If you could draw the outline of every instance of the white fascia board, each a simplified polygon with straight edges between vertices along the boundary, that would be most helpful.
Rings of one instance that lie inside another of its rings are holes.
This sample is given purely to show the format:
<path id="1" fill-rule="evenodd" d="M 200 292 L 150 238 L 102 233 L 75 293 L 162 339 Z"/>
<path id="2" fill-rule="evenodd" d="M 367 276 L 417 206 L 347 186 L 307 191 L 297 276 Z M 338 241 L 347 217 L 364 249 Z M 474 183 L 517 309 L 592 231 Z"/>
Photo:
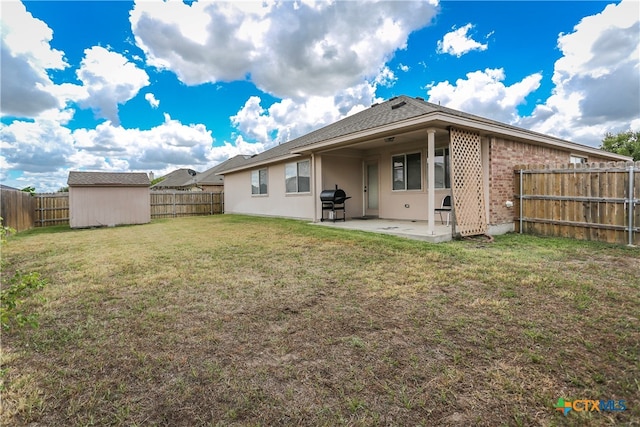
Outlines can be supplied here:
<path id="1" fill-rule="evenodd" d="M 274 158 L 264 160 L 259 162 L 253 163 L 246 165 L 239 166 L 235 168 L 223 171 L 219 173 L 215 174 L 224 176 L 226 174 L 237 172 L 250 169 L 254 169 L 260 166 L 268 165 L 285 161 L 290 159 L 297 158 L 301 157 L 301 155 L 296 153 L 291 154 L 282 156 Z"/>

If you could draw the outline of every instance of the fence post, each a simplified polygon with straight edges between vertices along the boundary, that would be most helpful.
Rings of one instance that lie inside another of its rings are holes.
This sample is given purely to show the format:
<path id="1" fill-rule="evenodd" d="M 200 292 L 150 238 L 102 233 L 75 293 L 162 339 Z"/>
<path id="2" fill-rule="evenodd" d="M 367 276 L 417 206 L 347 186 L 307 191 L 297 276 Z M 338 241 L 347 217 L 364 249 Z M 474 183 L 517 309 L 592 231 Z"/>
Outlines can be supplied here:
<path id="1" fill-rule="evenodd" d="M 634 235 L 633 220 L 635 206 L 634 189 L 634 165 L 633 163 L 629 165 L 629 175 L 628 198 L 628 245 L 633 247 L 633 240 Z"/>
<path id="2" fill-rule="evenodd" d="M 211 205 L 210 214 L 213 215 L 214 215 L 213 198 L 213 192 L 211 192 L 210 195 L 211 204 L 210 207 Z"/>

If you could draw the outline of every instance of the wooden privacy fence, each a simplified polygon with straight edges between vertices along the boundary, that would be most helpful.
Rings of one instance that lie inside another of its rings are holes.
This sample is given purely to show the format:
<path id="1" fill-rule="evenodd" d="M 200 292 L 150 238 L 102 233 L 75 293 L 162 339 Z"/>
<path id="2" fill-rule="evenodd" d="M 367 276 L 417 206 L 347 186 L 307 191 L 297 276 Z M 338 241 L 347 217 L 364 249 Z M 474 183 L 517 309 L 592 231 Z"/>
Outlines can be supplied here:
<path id="1" fill-rule="evenodd" d="M 37 202 L 35 220 L 35 226 L 40 227 L 48 226 L 69 224 L 69 193 L 42 193 L 35 196 Z"/>
<path id="2" fill-rule="evenodd" d="M 537 234 L 633 245 L 640 245 L 640 162 L 632 162 L 557 165 L 522 165 L 515 168 L 515 206 L 518 216 L 515 221 L 516 232 Z"/>
<path id="3" fill-rule="evenodd" d="M 8 190 L 2 189 L 0 193 L 0 215 L 3 219 L 2 226 L 10 227 L 18 231 L 26 230 L 33 227 L 36 204 L 36 199 L 27 192 L 16 190 Z"/>
<path id="4" fill-rule="evenodd" d="M 196 192 L 162 191 L 151 191 L 151 219 L 160 218 L 220 214 L 224 212 L 223 199 L 223 192 Z"/>
<path id="5" fill-rule="evenodd" d="M 69 224 L 69 193 L 42 193 L 32 196 L 25 192 L 10 190 L 2 190 L 0 208 L 0 215 L 4 218 L 3 225 L 8 226 L 20 231 L 35 227 Z M 182 192 L 152 191 L 150 199 L 151 219 L 174 217 L 221 214 L 224 210 L 223 192 Z"/>

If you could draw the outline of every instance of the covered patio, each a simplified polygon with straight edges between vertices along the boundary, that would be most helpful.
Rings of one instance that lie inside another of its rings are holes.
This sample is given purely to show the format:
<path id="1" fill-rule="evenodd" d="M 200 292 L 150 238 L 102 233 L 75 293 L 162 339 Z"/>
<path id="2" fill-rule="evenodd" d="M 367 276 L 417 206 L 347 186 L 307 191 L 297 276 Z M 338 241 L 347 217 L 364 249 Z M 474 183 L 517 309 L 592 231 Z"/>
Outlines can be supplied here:
<path id="1" fill-rule="evenodd" d="M 343 221 L 334 221 L 315 222 L 312 224 L 323 226 L 346 229 L 393 235 L 416 240 L 420 240 L 432 243 L 438 243 L 452 240 L 452 226 L 435 222 L 433 235 L 429 230 L 428 221 L 408 220 L 400 220 L 369 218 L 364 219 L 354 218 Z"/>

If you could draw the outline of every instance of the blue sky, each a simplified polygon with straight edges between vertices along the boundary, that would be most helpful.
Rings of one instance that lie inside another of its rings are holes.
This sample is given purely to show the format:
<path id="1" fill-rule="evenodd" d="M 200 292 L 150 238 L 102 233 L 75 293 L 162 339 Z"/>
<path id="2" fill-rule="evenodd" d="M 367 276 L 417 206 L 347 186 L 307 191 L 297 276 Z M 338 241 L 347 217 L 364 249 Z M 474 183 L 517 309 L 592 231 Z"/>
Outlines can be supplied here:
<path id="1" fill-rule="evenodd" d="M 617 2 L 583 1 L 470 1 L 373 1 L 189 2 L 175 1 L 50 1 L 1 1 L 2 43 L 0 109 L 0 179 L 3 184 L 19 188 L 34 186 L 38 192 L 55 191 L 66 185 L 69 170 L 85 170 L 154 172 L 156 177 L 182 167 L 203 171 L 234 155 L 256 153 L 330 123 L 396 95 L 418 96 L 442 105 L 596 147 L 606 132 L 640 129 L 640 4 L 637 0 Z"/>

